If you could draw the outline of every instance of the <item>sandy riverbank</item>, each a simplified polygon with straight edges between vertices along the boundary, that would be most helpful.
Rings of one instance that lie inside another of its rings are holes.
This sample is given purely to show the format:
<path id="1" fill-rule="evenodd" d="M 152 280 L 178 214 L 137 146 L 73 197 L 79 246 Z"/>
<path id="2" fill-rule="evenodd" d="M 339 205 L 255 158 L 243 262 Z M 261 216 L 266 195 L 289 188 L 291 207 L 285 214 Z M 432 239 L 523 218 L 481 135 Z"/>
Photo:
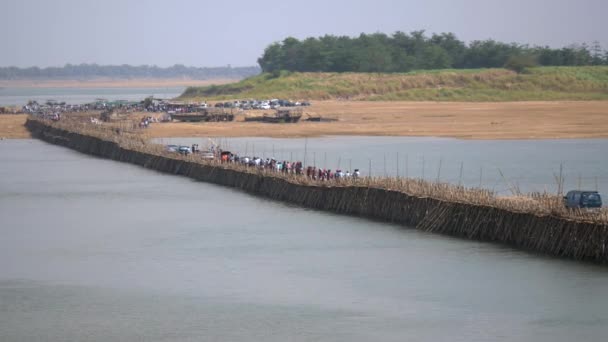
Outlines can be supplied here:
<path id="1" fill-rule="evenodd" d="M 232 137 L 247 136 L 292 137 L 331 135 L 360 135 L 425 136 L 450 137 L 464 139 L 560 139 L 583 138 L 608 138 L 608 102 L 599 101 L 581 102 L 526 102 L 470 103 L 394 102 L 330 101 L 317 101 L 305 110 L 314 115 L 340 119 L 336 122 L 300 122 L 296 124 L 269 124 L 243 121 L 244 115 L 239 113 L 236 122 L 210 123 L 187 123 L 179 122 L 154 124 L 146 131 L 150 137 L 194 137 L 215 136 Z M 0 137 L 11 138 L 21 138 L 30 136 L 23 126 L 26 116 L 22 115 L 0 115 Z M 138 120 L 143 114 L 133 114 L 133 119 Z M 263 112 L 255 111 L 258 115 Z"/>
<path id="2" fill-rule="evenodd" d="M 343 101 L 317 101 L 305 110 L 311 114 L 340 119 L 336 122 L 302 122 L 295 124 L 270 124 L 247 122 L 242 122 L 243 116 L 237 116 L 237 122 L 229 123 L 183 123 L 179 122 L 155 125 L 148 130 L 153 137 L 225 136 L 251 136 L 292 137 L 330 135 L 375 135 L 451 137 L 465 139 L 547 139 L 570 138 L 608 138 L 608 102 L 599 101 L 581 102 L 515 102 L 481 103 L 384 102 Z"/>
<path id="3" fill-rule="evenodd" d="M 24 125 L 27 119 L 27 115 L 0 115 L 0 139 L 4 138 L 7 139 L 13 139 L 30 138 L 31 135 Z"/>

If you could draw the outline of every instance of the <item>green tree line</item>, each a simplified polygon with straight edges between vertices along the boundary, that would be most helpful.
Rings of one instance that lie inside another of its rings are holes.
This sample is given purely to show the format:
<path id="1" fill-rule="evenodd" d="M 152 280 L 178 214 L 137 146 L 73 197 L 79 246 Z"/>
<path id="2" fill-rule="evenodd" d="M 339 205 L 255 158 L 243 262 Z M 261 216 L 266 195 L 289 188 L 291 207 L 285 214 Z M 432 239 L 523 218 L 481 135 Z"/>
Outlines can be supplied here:
<path id="1" fill-rule="evenodd" d="M 326 35 L 318 38 L 312 37 L 301 40 L 289 37 L 280 42 L 275 42 L 267 47 L 258 62 L 264 72 L 272 72 L 282 70 L 306 72 L 408 72 L 414 70 L 443 69 L 452 68 L 460 69 L 469 68 L 491 68 L 509 66 L 515 69 L 533 65 L 556 66 L 608 65 L 608 52 L 604 51 L 596 41 L 591 45 L 573 45 L 561 48 L 540 47 L 514 43 L 503 43 L 492 39 L 467 43 L 460 40 L 452 33 L 426 35 L 424 31 L 415 31 L 410 33 L 397 32 L 389 36 L 383 33 L 363 34 L 356 37 Z"/>
<path id="2" fill-rule="evenodd" d="M 166 68 L 155 66 L 141 65 L 143 66 L 82 64 L 78 65 L 68 64 L 62 67 L 49 67 L 45 68 L 33 67 L 26 68 L 10 67 L 0 67 L 0 79 L 6 80 L 15 79 L 87 79 L 103 77 L 116 78 L 180 78 L 185 77 L 195 79 L 214 79 L 223 78 L 240 79 L 259 74 L 260 70 L 258 66 L 244 67 L 211 67 L 207 68 L 189 67 L 178 64 Z"/>

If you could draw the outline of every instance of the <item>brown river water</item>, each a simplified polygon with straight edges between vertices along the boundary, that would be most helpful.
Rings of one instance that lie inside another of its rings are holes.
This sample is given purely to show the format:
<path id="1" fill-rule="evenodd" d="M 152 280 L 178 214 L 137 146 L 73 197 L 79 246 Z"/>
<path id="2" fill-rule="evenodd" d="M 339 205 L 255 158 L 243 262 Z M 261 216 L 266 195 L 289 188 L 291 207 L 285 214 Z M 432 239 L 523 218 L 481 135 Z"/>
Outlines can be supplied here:
<path id="1" fill-rule="evenodd" d="M 545 257 L 500 246 L 422 233 L 409 228 L 304 209 L 255 197 L 238 191 L 89 156 L 34 140 L 0 140 L 0 341 L 602 341 L 608 333 L 608 268 Z"/>

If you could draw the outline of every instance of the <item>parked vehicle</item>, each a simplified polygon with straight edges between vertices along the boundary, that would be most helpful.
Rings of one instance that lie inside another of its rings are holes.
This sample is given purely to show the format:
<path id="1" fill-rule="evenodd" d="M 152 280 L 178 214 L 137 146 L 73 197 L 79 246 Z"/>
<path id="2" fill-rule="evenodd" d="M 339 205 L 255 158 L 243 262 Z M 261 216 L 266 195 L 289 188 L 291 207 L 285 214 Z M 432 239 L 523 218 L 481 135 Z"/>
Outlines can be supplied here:
<path id="1" fill-rule="evenodd" d="M 178 120 L 182 122 L 213 122 L 234 121 L 234 115 L 229 113 L 225 113 L 217 108 L 207 108 L 195 113 L 177 114 L 172 114 L 170 118 Z"/>
<path id="2" fill-rule="evenodd" d="M 230 160 L 232 153 L 229 151 L 222 151 L 220 155 L 220 159 L 222 162 L 226 162 L 230 161 Z"/>
<path id="3" fill-rule="evenodd" d="M 590 191 L 574 190 L 568 192 L 564 198 L 565 206 L 570 209 L 591 208 L 602 208 L 602 202 L 601 195 L 596 191 Z"/>
<path id="4" fill-rule="evenodd" d="M 178 151 L 179 153 L 187 155 L 192 153 L 191 147 L 187 146 L 179 146 Z"/>
<path id="5" fill-rule="evenodd" d="M 203 151 L 205 152 L 201 152 L 201 158 L 204 159 L 210 160 L 215 159 L 215 156 L 213 152 L 209 151 Z"/>
<path id="6" fill-rule="evenodd" d="M 167 151 L 170 152 L 178 152 L 179 146 L 177 145 L 167 145 L 166 148 Z"/>

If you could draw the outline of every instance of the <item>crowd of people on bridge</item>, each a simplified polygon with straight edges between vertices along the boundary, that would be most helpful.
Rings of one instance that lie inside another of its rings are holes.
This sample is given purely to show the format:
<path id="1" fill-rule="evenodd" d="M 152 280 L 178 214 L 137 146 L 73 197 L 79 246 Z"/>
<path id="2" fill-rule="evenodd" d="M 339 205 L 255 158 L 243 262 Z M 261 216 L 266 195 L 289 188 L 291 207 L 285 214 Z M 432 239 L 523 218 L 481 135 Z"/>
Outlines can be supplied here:
<path id="1" fill-rule="evenodd" d="M 354 171 L 337 169 L 335 170 L 313 166 L 306 166 L 300 161 L 289 161 L 285 160 L 281 161 L 274 158 L 267 158 L 243 156 L 227 151 L 224 151 L 212 144 L 208 150 L 204 151 L 199 149 L 198 144 L 193 144 L 192 146 L 166 145 L 168 151 L 179 153 L 185 155 L 191 155 L 205 159 L 212 159 L 220 161 L 222 163 L 231 163 L 253 167 L 279 173 L 305 176 L 310 179 L 323 181 L 327 180 L 356 179 L 361 176 L 359 169 L 354 169 Z"/>
<path id="2" fill-rule="evenodd" d="M 271 170 L 277 172 L 288 174 L 302 175 L 314 180 L 334 180 L 356 178 L 360 178 L 360 173 L 359 169 L 355 169 L 352 173 L 348 170 L 344 171 L 340 169 L 334 170 L 323 168 L 318 168 L 315 166 L 306 166 L 300 161 L 288 161 L 286 160 L 280 161 L 273 158 L 247 157 L 241 157 L 232 153 L 226 153 L 220 152 L 222 162 L 233 163 L 238 163 L 254 167 Z"/>

